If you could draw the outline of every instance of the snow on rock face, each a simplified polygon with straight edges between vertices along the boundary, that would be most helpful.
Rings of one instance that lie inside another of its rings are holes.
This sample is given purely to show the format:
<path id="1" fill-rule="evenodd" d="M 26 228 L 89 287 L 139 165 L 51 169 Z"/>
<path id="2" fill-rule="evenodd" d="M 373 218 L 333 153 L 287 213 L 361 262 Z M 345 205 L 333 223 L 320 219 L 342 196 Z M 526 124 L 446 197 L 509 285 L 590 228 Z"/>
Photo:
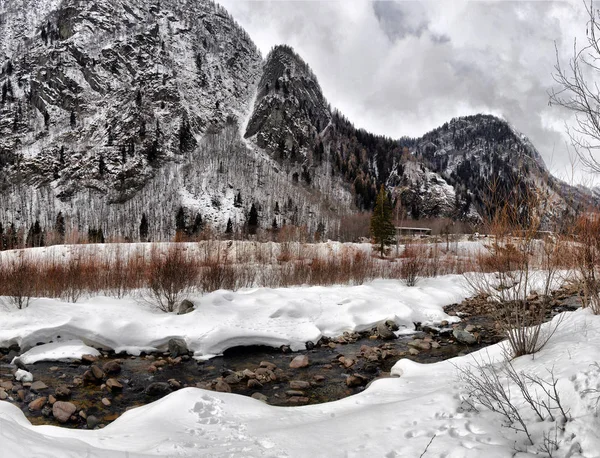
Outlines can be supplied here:
<path id="1" fill-rule="evenodd" d="M 181 338 L 200 360 L 236 346 L 265 345 L 276 347 L 288 344 L 294 350 L 304 349 L 307 341 L 317 342 L 321 336 L 339 336 L 345 331 L 365 330 L 384 320 L 392 320 L 404 328 L 413 329 L 413 322 L 430 323 L 458 319 L 445 315 L 442 306 L 464 299 L 471 293 L 462 276 L 455 275 L 431 279 L 423 279 L 417 287 L 406 287 L 400 281 L 382 280 L 361 286 L 305 287 L 275 289 L 261 288 L 233 292 L 221 290 L 193 299 L 197 306 L 193 312 L 183 315 L 164 314 L 132 299 L 94 298 L 84 303 L 70 304 L 48 299 L 39 299 L 23 310 L 0 309 L 0 345 L 18 344 L 25 351 L 40 342 L 54 340 L 59 335 L 66 339 L 83 339 L 89 345 L 137 354 L 143 351 L 166 350 L 170 339 Z M 37 354 L 34 347 L 29 354 Z"/>
<path id="2" fill-rule="evenodd" d="M 225 125 L 228 119 L 238 119 L 245 115 L 259 72 L 261 56 L 254 44 L 223 8 L 209 0 L 164 0 L 160 2 L 106 0 L 87 2 L 44 0 L 0 1 L 0 60 L 2 67 L 0 83 L 3 88 L 3 102 L 0 106 L 0 168 L 4 167 L 5 180 L 12 179 L 12 165 L 18 157 L 23 159 L 21 170 L 25 182 L 40 184 L 52 183 L 57 196 L 66 199 L 80 188 L 91 188 L 105 193 L 117 189 L 122 196 L 135 191 L 151 177 L 156 166 L 192 149 L 197 140 L 207 129 Z"/>
<path id="3" fill-rule="evenodd" d="M 503 417 L 483 409 L 479 412 L 467 411 L 461 403 L 462 386 L 457 379 L 457 368 L 471 364 L 475 357 L 498 365 L 502 354 L 502 343 L 469 355 L 438 363 L 424 365 L 402 359 L 393 369 L 401 377 L 377 380 L 360 393 L 335 402 L 291 408 L 273 407 L 248 397 L 189 388 L 182 389 L 148 405 L 130 410 L 102 430 L 85 431 L 45 426 L 32 426 L 16 406 L 0 402 L 0 443 L 7 456 L 43 456 L 111 458 L 116 457 L 180 456 L 311 457 L 419 457 L 427 447 L 427 456 L 445 456 L 455 458 L 507 458 L 515 456 L 515 447 L 522 451 L 518 456 L 538 456 L 545 428 L 551 428 L 553 423 L 534 421 L 535 414 L 522 400 L 516 387 L 511 387 L 511 398 L 530 426 L 536 445 L 528 447 L 524 436 L 505 426 Z M 557 388 L 571 418 L 560 432 L 558 456 L 594 457 L 600 447 L 594 394 L 588 390 L 600 383 L 600 370 L 592 364 L 600 360 L 600 318 L 583 310 L 568 315 L 544 349 L 533 358 L 525 356 L 512 361 L 516 370 L 547 378 L 549 369 L 553 369 L 559 381 Z"/>
<path id="4" fill-rule="evenodd" d="M 270 52 L 264 64 L 262 76 L 258 86 L 256 103 L 245 133 L 245 137 L 255 137 L 257 145 L 283 157 L 291 157 L 294 153 L 298 159 L 306 154 L 313 147 L 314 139 L 331 121 L 331 114 L 316 77 L 305 62 L 289 46 L 277 46 Z"/>
<path id="5" fill-rule="evenodd" d="M 94 356 L 100 356 L 99 351 L 86 345 L 80 340 L 72 340 L 64 342 L 57 342 L 36 346 L 12 360 L 14 365 L 17 358 L 22 363 L 27 365 L 42 361 L 77 360 L 79 360 L 84 355 L 88 354 Z"/>

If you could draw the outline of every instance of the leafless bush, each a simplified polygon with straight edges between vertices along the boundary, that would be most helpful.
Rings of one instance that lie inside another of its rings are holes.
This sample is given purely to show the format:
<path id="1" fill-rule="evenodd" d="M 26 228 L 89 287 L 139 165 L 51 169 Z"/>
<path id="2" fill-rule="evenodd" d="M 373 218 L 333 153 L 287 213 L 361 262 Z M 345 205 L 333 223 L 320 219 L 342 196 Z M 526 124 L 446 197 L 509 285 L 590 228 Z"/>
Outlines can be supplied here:
<path id="1" fill-rule="evenodd" d="M 4 261 L 0 267 L 0 295 L 7 296 L 10 303 L 20 309 L 26 308 L 29 304 L 31 298 L 36 296 L 39 277 L 39 272 L 35 261 L 22 249 L 13 260 Z"/>
<path id="2" fill-rule="evenodd" d="M 197 284 L 199 265 L 193 260 L 188 258 L 183 248 L 173 243 L 166 252 L 160 252 L 156 249 L 152 251 L 147 275 L 147 282 L 150 293 L 152 299 L 159 309 L 166 312 L 170 312 L 174 311 L 176 303 L 186 295 Z"/>
<path id="3" fill-rule="evenodd" d="M 463 385 L 466 395 L 463 399 L 464 403 L 474 410 L 478 410 L 482 407 L 503 416 L 506 423 L 511 428 L 524 433 L 527 437 L 530 445 L 534 445 L 534 440 L 529 425 L 530 421 L 522 407 L 527 407 L 533 411 L 537 420 L 562 427 L 569 419 L 568 412 L 563 405 L 557 388 L 558 380 L 554 374 L 553 370 L 548 370 L 549 382 L 538 376 L 516 371 L 511 361 L 507 359 L 503 362 L 496 365 L 490 360 L 486 361 L 473 358 L 475 363 L 461 367 L 457 367 L 458 377 Z M 551 444 L 544 439 L 542 446 Z"/>
<path id="4" fill-rule="evenodd" d="M 591 309 L 594 314 L 600 314 L 600 280 L 598 277 L 598 268 L 600 264 L 600 215 L 594 214 L 581 217 L 578 221 L 575 227 L 575 262 L 576 270 L 581 284 L 583 296 L 583 306 Z"/>
<path id="5" fill-rule="evenodd" d="M 426 251 L 423 246 L 424 245 L 413 243 L 407 243 L 402 254 L 401 259 L 400 277 L 405 281 L 406 285 L 411 287 L 416 285 L 418 279 L 423 273 L 427 264 Z"/>
<path id="6" fill-rule="evenodd" d="M 519 207 L 510 202 L 497 207 L 487 224 L 490 237 L 486 252 L 479 254 L 477 261 L 477 271 L 464 275 L 474 293 L 485 296 L 498 304 L 494 309 L 494 317 L 510 344 L 514 357 L 534 353 L 542 348 L 554 332 L 555 328 L 542 327 L 550 307 L 549 292 L 555 284 L 560 251 L 558 245 L 550 238 L 544 242 L 539 240 L 542 217 L 543 197 L 531 190 Z M 527 210 L 526 217 L 522 213 L 523 204 Z M 557 320 L 553 326 L 557 326 L 561 321 Z M 541 291 L 534 290 L 541 287 Z"/>

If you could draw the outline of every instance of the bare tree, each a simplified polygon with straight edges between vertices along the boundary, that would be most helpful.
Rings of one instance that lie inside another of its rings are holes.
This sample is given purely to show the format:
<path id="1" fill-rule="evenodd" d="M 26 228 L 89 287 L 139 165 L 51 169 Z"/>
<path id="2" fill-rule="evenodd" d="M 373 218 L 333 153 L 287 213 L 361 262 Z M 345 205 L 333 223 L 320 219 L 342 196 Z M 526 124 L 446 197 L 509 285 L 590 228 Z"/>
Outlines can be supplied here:
<path id="1" fill-rule="evenodd" d="M 600 149 L 600 88 L 597 77 L 600 71 L 600 12 L 590 0 L 589 5 L 584 2 L 588 18 L 586 29 L 586 42 L 582 45 L 575 39 L 573 45 L 573 53 L 566 67 L 561 62 L 559 52 L 556 46 L 556 63 L 553 77 L 559 88 L 549 90 L 550 103 L 563 107 L 574 113 L 575 122 L 572 126 L 566 125 L 567 132 L 574 147 L 583 165 L 595 172 L 600 172 L 600 162 L 595 156 L 595 152 Z"/>

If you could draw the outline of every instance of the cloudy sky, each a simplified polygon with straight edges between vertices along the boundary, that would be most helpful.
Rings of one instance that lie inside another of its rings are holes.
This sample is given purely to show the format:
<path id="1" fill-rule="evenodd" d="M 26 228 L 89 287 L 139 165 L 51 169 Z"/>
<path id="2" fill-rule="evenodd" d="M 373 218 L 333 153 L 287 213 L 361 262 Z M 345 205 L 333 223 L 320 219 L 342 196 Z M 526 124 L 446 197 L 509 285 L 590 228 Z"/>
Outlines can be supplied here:
<path id="1" fill-rule="evenodd" d="M 555 58 L 555 42 L 565 61 L 572 54 L 574 38 L 585 39 L 586 15 L 582 0 L 558 2 L 540 1 L 503 1 L 493 2 L 452 0 L 424 2 L 412 1 L 315 0 L 309 1 L 267 0 L 219 0 L 248 32 L 265 56 L 275 44 L 288 43 L 308 62 L 318 77 L 326 98 L 359 127 L 396 138 L 404 135 L 418 136 L 454 117 L 482 112 L 502 116 L 531 139 L 555 174 L 570 181 L 572 176 L 563 125 L 569 115 L 559 108 L 549 106 L 547 91 L 552 87 Z M 582 181 L 582 172 L 577 172 L 576 181 Z"/>

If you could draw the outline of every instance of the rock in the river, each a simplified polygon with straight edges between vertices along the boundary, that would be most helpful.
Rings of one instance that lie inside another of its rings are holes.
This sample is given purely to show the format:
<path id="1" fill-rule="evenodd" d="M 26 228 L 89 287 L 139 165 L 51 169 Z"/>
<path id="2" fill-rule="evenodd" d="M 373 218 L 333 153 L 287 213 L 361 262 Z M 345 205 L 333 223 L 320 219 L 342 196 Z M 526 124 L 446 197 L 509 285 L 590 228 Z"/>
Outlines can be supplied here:
<path id="1" fill-rule="evenodd" d="M 468 345 L 472 345 L 477 343 L 477 339 L 474 335 L 469 332 L 465 330 L 461 330 L 457 328 L 456 327 L 453 331 L 453 335 L 456 340 L 461 343 Z"/>
<path id="2" fill-rule="evenodd" d="M 305 344 L 306 349 L 310 351 L 310 350 L 314 349 L 315 345 L 312 341 L 307 341 Z"/>
<path id="3" fill-rule="evenodd" d="M 260 367 L 268 369 L 272 371 L 274 371 L 277 367 L 276 365 L 270 362 L 266 361 L 261 361 L 259 365 Z"/>
<path id="4" fill-rule="evenodd" d="M 99 359 L 95 356 L 90 354 L 86 354 L 81 356 L 81 361 L 84 364 L 90 365 L 98 360 Z"/>
<path id="5" fill-rule="evenodd" d="M 236 373 L 231 373 L 224 378 L 224 381 L 229 384 L 236 384 L 243 380 L 243 378 L 244 377 Z"/>
<path id="6" fill-rule="evenodd" d="M 253 378 L 251 379 L 249 379 L 247 383 L 247 387 L 250 389 L 262 389 L 263 387 L 262 383 L 260 383 L 257 379 Z"/>
<path id="7" fill-rule="evenodd" d="M 22 369 L 18 369 L 15 373 L 14 377 L 15 377 L 16 380 L 24 383 L 29 382 L 33 382 L 33 375 L 29 372 Z"/>
<path id="8" fill-rule="evenodd" d="M 180 338 L 173 338 L 168 341 L 168 347 L 171 357 L 174 358 L 180 355 L 184 355 L 188 354 L 188 349 L 187 344 L 185 340 Z"/>
<path id="9" fill-rule="evenodd" d="M 261 382 L 267 382 L 276 381 L 277 377 L 275 373 L 271 370 L 263 367 L 259 368 L 255 371 L 256 378 Z"/>
<path id="10" fill-rule="evenodd" d="M 163 396 L 171 392 L 171 387 L 168 383 L 162 382 L 155 382 L 147 386 L 144 394 L 151 396 Z"/>
<path id="11" fill-rule="evenodd" d="M 0 382 L 0 388 L 2 388 L 8 391 L 12 390 L 13 386 L 13 383 L 10 381 L 2 381 L 4 382 Z"/>
<path id="12" fill-rule="evenodd" d="M 100 367 L 96 365 L 92 365 L 90 369 L 91 372 L 93 376 L 96 380 L 101 380 L 103 379 L 105 374 L 104 373 L 102 369 L 100 369 Z M 85 380 L 85 376 L 84 374 L 84 378 Z"/>
<path id="13" fill-rule="evenodd" d="M 8 398 L 8 394 L 4 390 L 0 389 L 0 400 L 6 400 Z"/>
<path id="14" fill-rule="evenodd" d="M 194 304 L 190 301 L 186 299 L 181 302 L 178 309 L 177 314 L 180 315 L 186 314 L 192 312 L 194 309 Z"/>
<path id="15" fill-rule="evenodd" d="M 121 372 L 121 365 L 116 361 L 109 361 L 103 365 L 103 371 L 107 374 L 113 375 L 118 374 Z"/>
<path id="16" fill-rule="evenodd" d="M 104 406 L 109 407 L 111 406 L 111 404 L 110 400 L 106 398 L 102 398 L 101 401 Z"/>
<path id="17" fill-rule="evenodd" d="M 87 427 L 90 429 L 94 429 L 99 423 L 99 419 L 92 415 L 91 415 L 87 417 Z"/>
<path id="18" fill-rule="evenodd" d="M 117 379 L 113 378 L 109 378 L 106 382 L 106 384 L 107 388 L 111 391 L 118 391 L 123 389 L 123 386 Z"/>
<path id="19" fill-rule="evenodd" d="M 45 405 L 47 401 L 47 397 L 41 397 L 34 400 L 29 403 L 28 408 L 31 411 L 38 411 L 42 409 Z"/>
<path id="20" fill-rule="evenodd" d="M 59 385 L 55 390 L 54 394 L 56 398 L 60 400 L 64 400 L 68 399 L 71 395 L 71 390 L 65 385 Z"/>
<path id="21" fill-rule="evenodd" d="M 346 385 L 349 387 L 354 387 L 363 386 L 367 384 L 368 380 L 367 378 L 359 374 L 356 373 L 351 375 L 346 379 Z"/>
<path id="22" fill-rule="evenodd" d="M 215 386 L 215 391 L 220 392 L 224 392 L 231 393 L 231 387 L 226 382 L 222 380 L 218 380 Z"/>
<path id="23" fill-rule="evenodd" d="M 377 326 L 377 332 L 380 338 L 385 340 L 389 340 L 394 339 L 396 338 L 395 334 L 389 328 L 386 323 L 387 322 L 380 322 Z"/>
<path id="24" fill-rule="evenodd" d="M 47 389 L 48 387 L 44 382 L 40 381 L 36 381 L 32 383 L 30 389 L 34 392 L 38 392 Z"/>
<path id="25" fill-rule="evenodd" d="M 307 355 L 299 355 L 294 358 L 290 363 L 289 367 L 292 368 L 303 368 L 309 366 L 309 359 Z"/>
<path id="26" fill-rule="evenodd" d="M 268 400 L 268 397 L 265 395 L 261 393 L 256 392 L 251 395 L 251 397 L 260 401 L 265 402 Z"/>
<path id="27" fill-rule="evenodd" d="M 53 415 L 58 421 L 65 424 L 76 411 L 77 409 L 75 405 L 69 402 L 57 401 L 52 407 L 52 411 Z"/>
<path id="28" fill-rule="evenodd" d="M 297 380 L 293 380 L 291 381 L 290 382 L 290 388 L 293 390 L 302 390 L 310 388 L 310 383 L 306 381 Z"/>
<path id="29" fill-rule="evenodd" d="M 17 357 L 16 359 L 15 357 L 12 363 L 19 369 L 26 371 L 28 371 L 28 369 L 25 364 L 21 361 L 20 357 Z"/>

